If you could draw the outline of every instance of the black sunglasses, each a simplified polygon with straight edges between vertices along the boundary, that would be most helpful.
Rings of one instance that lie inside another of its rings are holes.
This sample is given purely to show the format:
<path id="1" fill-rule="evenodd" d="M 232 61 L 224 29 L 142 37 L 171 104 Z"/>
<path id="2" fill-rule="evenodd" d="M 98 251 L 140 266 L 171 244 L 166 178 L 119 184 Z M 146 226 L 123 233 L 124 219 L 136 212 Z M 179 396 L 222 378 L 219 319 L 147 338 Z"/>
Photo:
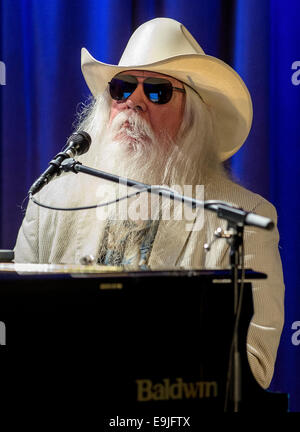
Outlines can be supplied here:
<path id="1" fill-rule="evenodd" d="M 143 89 L 145 94 L 150 101 L 157 104 L 165 104 L 169 102 L 172 96 L 174 90 L 180 92 L 185 93 L 185 89 L 172 86 L 172 83 L 168 80 L 163 78 L 151 77 L 146 77 L 143 82 Z M 138 81 L 137 76 L 129 75 L 116 75 L 109 83 L 109 89 L 112 99 L 122 101 L 120 100 L 125 100 L 134 92 L 138 85 Z"/>

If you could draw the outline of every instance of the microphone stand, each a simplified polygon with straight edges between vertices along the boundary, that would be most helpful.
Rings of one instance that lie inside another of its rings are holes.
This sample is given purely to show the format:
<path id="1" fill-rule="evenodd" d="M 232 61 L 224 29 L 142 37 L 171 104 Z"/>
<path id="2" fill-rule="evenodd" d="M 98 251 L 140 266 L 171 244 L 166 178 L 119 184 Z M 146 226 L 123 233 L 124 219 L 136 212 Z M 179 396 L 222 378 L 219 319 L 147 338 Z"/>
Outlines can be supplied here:
<path id="1" fill-rule="evenodd" d="M 194 208 L 199 207 L 203 207 L 208 210 L 216 213 L 219 218 L 224 219 L 233 223 L 241 223 L 245 225 L 254 226 L 271 231 L 274 227 L 274 223 L 271 219 L 249 212 L 247 212 L 241 208 L 237 208 L 226 202 L 218 200 L 201 201 L 187 196 L 182 195 L 168 188 L 161 186 L 156 187 L 123 177 L 107 173 L 103 171 L 88 167 L 84 165 L 72 158 L 67 158 L 61 162 L 60 170 L 67 172 L 72 172 L 76 174 L 80 172 L 106 180 L 136 188 L 147 192 L 156 194 L 160 196 L 164 196 L 172 200 L 183 202 L 190 205 Z"/>
<path id="2" fill-rule="evenodd" d="M 242 398 L 242 381 L 241 358 L 239 347 L 239 321 L 242 302 L 243 273 L 241 276 L 241 288 L 239 291 L 238 278 L 238 273 L 239 267 L 243 258 L 241 251 L 243 247 L 244 221 L 234 213 L 228 212 L 226 217 L 227 223 L 226 239 L 230 246 L 229 258 L 231 269 L 231 280 L 234 298 L 234 312 L 233 331 L 232 346 L 230 347 L 229 366 L 226 389 L 225 404 L 224 411 L 227 412 L 228 408 L 228 393 L 230 392 L 234 412 L 239 412 Z"/>
<path id="3" fill-rule="evenodd" d="M 249 225 L 271 230 L 274 226 L 273 221 L 268 218 L 244 211 L 243 209 L 234 207 L 227 203 L 219 201 L 201 201 L 178 194 L 178 193 L 163 187 L 155 187 L 122 177 L 114 175 L 85 166 L 72 158 L 68 158 L 61 162 L 61 171 L 77 173 L 80 172 L 107 180 L 136 188 L 145 191 L 168 197 L 169 199 L 181 201 L 194 207 L 203 207 L 208 210 L 216 212 L 219 218 L 227 220 L 227 235 L 225 236 L 230 246 L 230 258 L 231 276 L 234 298 L 234 317 L 233 334 L 230 363 L 231 369 L 229 372 L 232 395 L 233 407 L 234 412 L 238 412 L 240 407 L 242 382 L 241 384 L 241 361 L 240 357 L 238 331 L 239 311 L 242 292 L 240 293 L 238 287 L 238 272 L 243 244 L 244 225 Z"/>

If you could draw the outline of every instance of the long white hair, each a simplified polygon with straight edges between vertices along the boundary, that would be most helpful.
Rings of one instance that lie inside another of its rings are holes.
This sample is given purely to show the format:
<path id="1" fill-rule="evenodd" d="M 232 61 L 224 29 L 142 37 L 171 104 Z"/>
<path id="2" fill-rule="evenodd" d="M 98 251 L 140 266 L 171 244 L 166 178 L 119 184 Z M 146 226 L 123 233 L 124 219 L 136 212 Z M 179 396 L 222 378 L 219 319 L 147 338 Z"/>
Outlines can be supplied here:
<path id="1" fill-rule="evenodd" d="M 218 144 L 214 132 L 214 122 L 213 113 L 210 109 L 191 88 L 185 85 L 186 97 L 183 119 L 176 138 L 173 142 L 168 135 L 161 131 L 159 137 L 155 136 L 149 124 L 136 113 L 131 110 L 118 114 L 109 124 L 111 100 L 108 90 L 84 107 L 79 116 L 77 124 L 77 131 L 83 130 L 90 134 L 92 142 L 89 152 L 79 158 L 82 163 L 107 172 L 152 185 L 166 185 L 172 188 L 176 185 L 182 188 L 186 185 L 192 186 L 191 196 L 195 196 L 195 186 L 200 185 L 206 186 L 227 176 L 218 155 Z M 104 217 L 106 222 L 99 248 L 99 255 L 104 261 L 109 249 L 110 264 L 119 264 L 122 257 L 136 256 L 136 250 L 147 230 L 149 219 L 159 220 L 166 207 L 170 206 L 170 201 L 166 199 L 157 205 L 150 217 L 133 220 L 127 217 L 121 221 L 115 209 L 108 209 Z M 119 190 L 114 197 L 124 195 L 125 191 Z M 155 231 L 158 222 L 153 222 L 151 226 Z M 113 239 L 109 245 L 108 239 Z M 126 121 L 126 128 L 122 127 Z M 129 204 L 127 200 L 122 203 Z M 162 140 L 168 141 L 162 144 Z M 171 212 L 175 210 L 173 205 Z M 126 254 L 124 248 L 126 244 Z"/>
<path id="2" fill-rule="evenodd" d="M 213 111 L 202 101 L 197 93 L 189 87 L 185 85 L 186 99 L 182 123 L 175 141 L 168 145 L 169 151 L 165 151 L 166 146 L 160 145 L 160 139 L 171 140 L 168 136 L 162 134 L 158 140 L 145 122 L 140 120 L 138 114 L 130 116 L 133 126 L 133 130 L 137 135 L 144 134 L 150 135 L 152 146 L 143 145 L 143 139 L 139 141 L 134 151 L 128 153 L 122 143 L 113 143 L 116 132 L 125 120 L 126 114 L 119 114 L 108 129 L 111 101 L 108 89 L 89 104 L 83 107 L 78 117 L 76 131 L 83 130 L 89 133 L 92 139 L 92 144 L 88 153 L 80 158 L 81 162 L 99 169 L 107 170 L 115 174 L 121 175 L 151 184 L 180 185 L 193 185 L 202 184 L 206 185 L 218 178 L 226 175 L 217 152 L 218 145 L 213 126 Z"/>

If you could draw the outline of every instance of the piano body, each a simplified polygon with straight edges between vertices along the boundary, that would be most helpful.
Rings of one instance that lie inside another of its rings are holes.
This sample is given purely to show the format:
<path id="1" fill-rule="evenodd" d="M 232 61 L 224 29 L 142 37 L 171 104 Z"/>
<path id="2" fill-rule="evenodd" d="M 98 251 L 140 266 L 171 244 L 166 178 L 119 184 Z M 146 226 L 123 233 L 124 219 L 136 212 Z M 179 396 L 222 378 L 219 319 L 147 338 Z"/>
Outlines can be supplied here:
<path id="1" fill-rule="evenodd" d="M 230 272 L 226 270 L 137 270 L 96 266 L 24 265 L 12 264 L 0 264 L 0 321 L 5 322 L 6 344 L 1 346 L 2 387 L 7 397 L 25 399 L 29 387 L 40 399 L 54 391 L 57 398 L 90 398 L 96 406 L 101 407 L 102 416 L 114 415 L 127 416 L 131 414 L 184 416 L 202 413 L 224 412 L 225 400 L 227 396 L 226 410 L 231 413 L 233 409 L 230 392 L 226 391 L 230 347 L 232 341 L 234 317 L 233 307 L 234 303 Z M 245 282 L 239 332 L 239 346 L 242 363 L 241 411 L 286 412 L 288 408 L 287 395 L 271 393 L 262 389 L 252 375 L 247 361 L 246 346 L 247 331 L 253 311 L 251 285 L 251 280 L 266 276 L 247 269 Z"/>

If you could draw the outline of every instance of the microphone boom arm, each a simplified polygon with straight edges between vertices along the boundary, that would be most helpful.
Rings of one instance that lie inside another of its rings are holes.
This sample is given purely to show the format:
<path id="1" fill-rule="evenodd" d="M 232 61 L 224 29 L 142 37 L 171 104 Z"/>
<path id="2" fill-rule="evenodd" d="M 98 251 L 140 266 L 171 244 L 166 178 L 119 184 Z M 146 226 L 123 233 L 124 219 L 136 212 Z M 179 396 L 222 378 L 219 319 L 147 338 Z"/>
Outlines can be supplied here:
<path id="1" fill-rule="evenodd" d="M 155 187 L 133 180 L 118 176 L 86 166 L 77 161 L 72 158 L 65 158 L 61 164 L 61 170 L 68 172 L 72 172 L 77 173 L 81 172 L 95 177 L 129 186 L 162 196 L 164 196 L 170 199 L 182 202 L 189 205 L 193 208 L 202 207 L 210 211 L 216 212 L 219 218 L 227 220 L 228 223 L 232 224 L 253 226 L 268 230 L 272 230 L 274 227 L 274 222 L 269 218 L 255 214 L 233 206 L 227 202 L 215 200 L 200 201 L 190 197 L 182 195 L 171 189 L 161 186 Z"/>

